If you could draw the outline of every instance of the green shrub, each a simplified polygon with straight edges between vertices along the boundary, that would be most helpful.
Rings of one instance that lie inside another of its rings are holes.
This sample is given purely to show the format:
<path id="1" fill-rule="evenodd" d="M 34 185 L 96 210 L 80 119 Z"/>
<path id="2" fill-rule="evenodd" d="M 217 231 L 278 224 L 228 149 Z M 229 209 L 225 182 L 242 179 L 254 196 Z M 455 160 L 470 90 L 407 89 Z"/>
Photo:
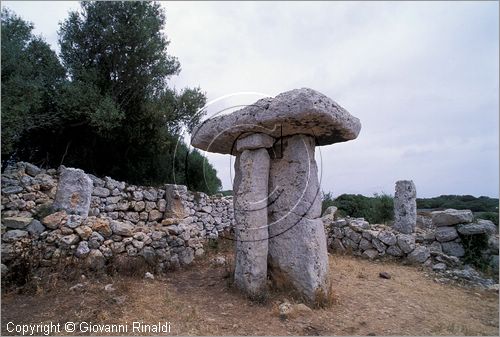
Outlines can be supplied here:
<path id="1" fill-rule="evenodd" d="M 464 248 L 465 254 L 463 258 L 465 263 L 470 264 L 476 267 L 480 270 L 484 272 L 489 271 L 489 262 L 483 255 L 483 251 L 487 249 L 488 245 L 488 238 L 486 234 L 480 234 L 478 235 L 468 235 L 470 236 L 461 235 L 462 244 Z"/>
<path id="2" fill-rule="evenodd" d="M 323 212 L 330 206 L 336 206 L 338 209 L 337 213 L 342 217 L 348 216 L 353 217 L 362 217 L 371 223 L 387 223 L 393 220 L 394 213 L 393 208 L 393 197 L 384 193 L 379 194 L 375 193 L 373 197 L 366 197 L 362 195 L 343 194 L 334 199 L 330 191 L 327 193 L 323 193 L 322 212 Z"/>
<path id="3" fill-rule="evenodd" d="M 498 227 L 499 223 L 499 216 L 498 212 L 475 212 L 474 215 L 475 218 L 478 219 L 490 220 L 491 221 Z"/>

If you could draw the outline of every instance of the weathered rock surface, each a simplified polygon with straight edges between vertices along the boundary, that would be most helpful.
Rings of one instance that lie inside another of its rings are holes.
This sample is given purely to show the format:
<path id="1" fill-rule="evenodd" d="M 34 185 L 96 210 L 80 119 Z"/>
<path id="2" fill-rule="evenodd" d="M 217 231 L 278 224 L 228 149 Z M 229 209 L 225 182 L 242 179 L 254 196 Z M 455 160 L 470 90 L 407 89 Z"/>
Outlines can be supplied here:
<path id="1" fill-rule="evenodd" d="M 396 235 L 390 232 L 386 231 L 381 231 L 383 232 L 380 232 L 377 238 L 381 241 L 387 245 L 394 245 L 398 242 L 397 241 Z"/>
<path id="2" fill-rule="evenodd" d="M 436 229 L 435 236 L 437 241 L 444 242 L 451 241 L 457 238 L 458 234 L 457 230 L 453 227 L 443 226 L 444 227 L 439 227 Z"/>
<path id="3" fill-rule="evenodd" d="M 236 158 L 235 167 L 234 191 L 235 195 L 234 202 L 234 207 L 236 243 L 236 259 L 234 279 L 236 286 L 252 296 L 262 295 L 265 290 L 267 279 L 268 233 L 267 220 L 267 203 L 270 160 L 267 149 L 261 148 L 254 150 L 245 150 Z"/>
<path id="4" fill-rule="evenodd" d="M 265 98 L 234 113 L 209 119 L 194 129 L 191 144 L 195 147 L 211 152 L 230 154 L 234 143 L 239 136 L 246 133 L 265 133 L 277 139 L 281 137 L 303 134 L 315 137 L 318 145 L 326 145 L 355 139 L 359 133 L 361 125 L 358 119 L 354 117 L 328 97 L 312 89 L 303 88 L 289 91 L 272 98 Z"/>
<path id="5" fill-rule="evenodd" d="M 430 256 L 430 252 L 428 247 L 423 246 L 417 246 L 408 256 L 408 260 L 413 263 L 422 263 L 426 261 Z"/>
<path id="6" fill-rule="evenodd" d="M 444 242 L 441 244 L 443 252 L 448 255 L 459 257 L 464 257 L 465 253 L 463 246 L 459 243 L 455 242 Z"/>
<path id="7" fill-rule="evenodd" d="M 275 141 L 275 139 L 268 135 L 264 133 L 254 133 L 237 139 L 236 144 L 236 148 L 237 152 L 242 152 L 245 150 L 252 150 L 272 147 Z"/>
<path id="8" fill-rule="evenodd" d="M 322 219 L 324 223 L 328 223 L 334 221 L 335 219 L 335 215 L 337 211 L 337 207 L 333 206 L 329 206 L 324 212 L 322 216 Z"/>
<path id="9" fill-rule="evenodd" d="M 478 222 L 476 223 L 462 224 L 457 225 L 456 228 L 460 234 L 465 235 L 489 234 L 494 234 L 496 231 L 496 227 L 494 223 L 488 220 L 478 220 Z"/>
<path id="10" fill-rule="evenodd" d="M 415 238 L 413 235 L 407 234 L 399 234 L 397 237 L 397 241 L 399 246 L 404 253 L 410 253 L 415 247 Z"/>
<path id="11" fill-rule="evenodd" d="M 32 221 L 34 219 L 30 217 L 7 217 L 2 220 L 2 222 L 6 227 L 16 229 L 23 229 L 29 225 Z"/>
<path id="12" fill-rule="evenodd" d="M 407 234 L 414 233 L 417 219 L 416 206 L 416 188 L 413 181 L 403 180 L 396 182 L 394 201 L 394 211 L 395 219 L 393 227 L 396 230 L 402 233 Z"/>
<path id="13" fill-rule="evenodd" d="M 60 210 L 65 210 L 67 213 L 80 215 L 84 217 L 88 216 L 93 188 L 93 182 L 82 170 L 71 168 L 62 168 L 62 172 L 61 172 L 54 202 L 54 208 Z"/>
<path id="14" fill-rule="evenodd" d="M 134 226 L 124 222 L 114 221 L 112 221 L 110 226 L 114 234 L 126 236 L 133 236 Z"/>
<path id="15" fill-rule="evenodd" d="M 59 227 L 66 220 L 67 216 L 67 215 L 66 211 L 61 211 L 48 215 L 42 219 L 42 223 L 47 227 L 51 229 L 55 229 Z"/>
<path id="16" fill-rule="evenodd" d="M 16 229 L 14 230 L 7 231 L 4 235 L 3 233 L 2 240 L 5 242 L 12 242 L 17 241 L 26 237 L 28 237 L 29 233 L 28 232 L 23 230 Z"/>
<path id="17" fill-rule="evenodd" d="M 322 216 L 323 217 L 330 215 L 333 217 L 334 216 L 338 209 L 336 206 L 329 206 L 324 212 Z"/>
<path id="18" fill-rule="evenodd" d="M 468 210 L 463 210 L 447 209 L 443 211 L 435 211 L 431 213 L 432 221 L 435 226 L 451 226 L 464 223 L 469 223 L 473 221 L 473 215 L 472 211 Z"/>
<path id="19" fill-rule="evenodd" d="M 46 230 L 45 226 L 43 226 L 41 222 L 35 219 L 33 219 L 26 229 L 30 234 L 34 236 L 38 236 Z"/>
<path id="20" fill-rule="evenodd" d="M 186 193 L 187 189 L 186 186 L 171 184 L 167 184 L 166 187 L 166 194 L 165 194 L 167 202 L 164 216 L 167 218 L 177 218 L 181 219 L 185 218 L 189 216 L 189 212 L 186 208 L 184 204 L 182 199 L 182 195 Z"/>
<path id="21" fill-rule="evenodd" d="M 313 301 L 318 293 L 327 294 L 328 263 L 326 239 L 322 222 L 319 218 L 321 211 L 321 202 L 316 163 L 314 157 L 314 138 L 306 136 L 292 136 L 284 138 L 282 158 L 272 158 L 269 182 L 270 200 L 268 208 L 269 220 L 269 259 L 271 274 L 271 278 L 277 282 L 286 282 L 303 294 L 308 300 Z"/>
<path id="22" fill-rule="evenodd" d="M 16 186 L 16 193 L 2 195 L 2 261 L 8 266 L 22 258 L 22 249 L 26 245 L 42 258 L 41 263 L 44 267 L 56 265 L 63 259 L 74 255 L 79 263 L 85 263 L 92 249 L 99 250 L 106 261 L 116 264 L 124 257 L 144 258 L 149 265 L 157 270 L 162 271 L 192 263 L 193 258 L 204 255 L 204 239 L 217 237 L 230 227 L 233 221 L 233 198 L 219 195 L 209 196 L 203 193 L 191 193 L 182 185 L 177 189 L 179 203 L 190 216 L 182 219 L 174 218 L 164 219 L 161 224 L 154 220 L 164 212 L 167 204 L 165 187 L 145 187 L 126 184 L 107 177 L 103 179 L 89 175 L 95 187 L 91 199 L 91 208 L 92 216 L 86 218 L 76 214 L 67 214 L 64 210 L 48 215 L 41 220 L 46 226 L 34 218 L 20 233 L 11 227 L 4 226 L 5 219 L 15 217 L 25 218 L 22 227 L 33 217 L 50 213 L 56 192 L 59 177 L 63 170 L 50 169 L 39 173 L 34 178 L 26 171 L 27 163 L 18 163 L 2 174 L 2 187 Z M 113 220 L 120 222 L 119 226 L 114 226 L 118 233 L 113 233 L 110 224 Z M 142 204 L 139 211 L 135 211 L 136 206 Z"/>

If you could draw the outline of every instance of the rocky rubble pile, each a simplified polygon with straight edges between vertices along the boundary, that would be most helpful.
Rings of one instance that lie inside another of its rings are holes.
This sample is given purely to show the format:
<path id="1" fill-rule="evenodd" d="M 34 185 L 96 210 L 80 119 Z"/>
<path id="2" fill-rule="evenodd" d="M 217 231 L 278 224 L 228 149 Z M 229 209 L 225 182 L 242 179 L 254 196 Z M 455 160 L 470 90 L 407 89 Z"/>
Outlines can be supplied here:
<path id="1" fill-rule="evenodd" d="M 68 257 L 75 257 L 84 261 L 93 269 L 100 269 L 117 257 L 142 258 L 157 270 L 190 264 L 195 256 L 204 255 L 203 244 L 207 238 L 216 238 L 231 226 L 233 217 L 232 197 L 212 196 L 188 191 L 185 186 L 172 185 L 156 188 L 129 185 L 107 177 L 101 179 L 74 169 L 42 170 L 30 163 L 18 163 L 7 168 L 2 175 L 2 265 L 3 271 L 26 252 L 40 257 L 42 266 L 54 265 Z M 91 188 L 88 193 L 89 203 L 86 210 L 81 208 L 81 196 L 87 192 L 74 189 L 78 182 L 72 182 L 70 187 L 62 183 L 61 175 L 69 173 L 81 174 L 89 178 Z M 69 191 L 69 205 L 65 207 L 53 207 L 62 191 Z M 80 206 L 73 211 L 72 204 Z"/>

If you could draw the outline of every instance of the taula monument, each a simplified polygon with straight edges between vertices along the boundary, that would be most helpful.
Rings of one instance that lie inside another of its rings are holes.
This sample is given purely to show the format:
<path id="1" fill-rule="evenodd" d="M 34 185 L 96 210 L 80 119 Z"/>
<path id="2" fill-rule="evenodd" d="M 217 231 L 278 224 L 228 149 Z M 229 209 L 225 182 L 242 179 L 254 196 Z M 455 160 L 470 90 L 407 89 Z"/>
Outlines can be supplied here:
<path id="1" fill-rule="evenodd" d="M 233 182 L 236 244 L 236 262 L 234 279 L 236 286 L 252 297 L 257 297 L 265 293 L 268 276 L 279 287 L 290 286 L 302 295 L 308 301 L 313 302 L 328 292 L 328 268 L 327 245 L 323 224 L 321 220 L 321 196 L 315 157 L 315 147 L 356 139 L 361 127 L 360 121 L 328 97 L 312 89 L 303 88 L 285 92 L 273 98 L 264 98 L 251 105 L 230 114 L 207 119 L 194 130 L 191 143 L 194 147 L 211 152 L 235 155 L 235 177 Z"/>

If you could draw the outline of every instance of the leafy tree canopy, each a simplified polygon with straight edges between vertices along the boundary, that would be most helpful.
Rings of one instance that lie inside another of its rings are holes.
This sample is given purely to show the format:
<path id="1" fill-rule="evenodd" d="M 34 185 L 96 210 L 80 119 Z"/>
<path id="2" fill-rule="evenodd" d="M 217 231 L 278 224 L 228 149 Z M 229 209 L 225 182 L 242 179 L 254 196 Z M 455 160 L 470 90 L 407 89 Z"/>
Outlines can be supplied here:
<path id="1" fill-rule="evenodd" d="M 188 88 L 178 91 L 167 86 L 168 79 L 181 71 L 179 61 L 167 52 L 169 41 L 163 32 L 166 14 L 157 2 L 82 2 L 79 10 L 70 13 L 60 26 L 59 37 L 61 65 L 56 55 L 43 40 L 32 35 L 33 26 L 7 11 L 2 13 L 2 156 L 34 162 L 43 166 L 56 167 L 61 164 L 78 167 L 98 175 L 108 175 L 137 184 L 189 183 L 188 188 L 212 193 L 217 191 L 221 184 L 214 169 L 197 151 L 190 151 L 181 140 L 181 130 L 190 130 L 201 118 L 199 111 L 205 104 L 207 98 L 200 88 Z M 20 56 L 23 63 L 15 62 Z"/>
<path id="2" fill-rule="evenodd" d="M 6 159 L 15 153 L 19 142 L 29 133 L 52 125 L 57 118 L 57 111 L 54 103 L 54 99 L 65 78 L 65 72 L 56 55 L 42 38 L 32 35 L 33 25 L 24 21 L 10 10 L 3 8 L 1 14 L 1 54 L 2 70 L 1 74 L 2 104 L 2 158 Z"/>

